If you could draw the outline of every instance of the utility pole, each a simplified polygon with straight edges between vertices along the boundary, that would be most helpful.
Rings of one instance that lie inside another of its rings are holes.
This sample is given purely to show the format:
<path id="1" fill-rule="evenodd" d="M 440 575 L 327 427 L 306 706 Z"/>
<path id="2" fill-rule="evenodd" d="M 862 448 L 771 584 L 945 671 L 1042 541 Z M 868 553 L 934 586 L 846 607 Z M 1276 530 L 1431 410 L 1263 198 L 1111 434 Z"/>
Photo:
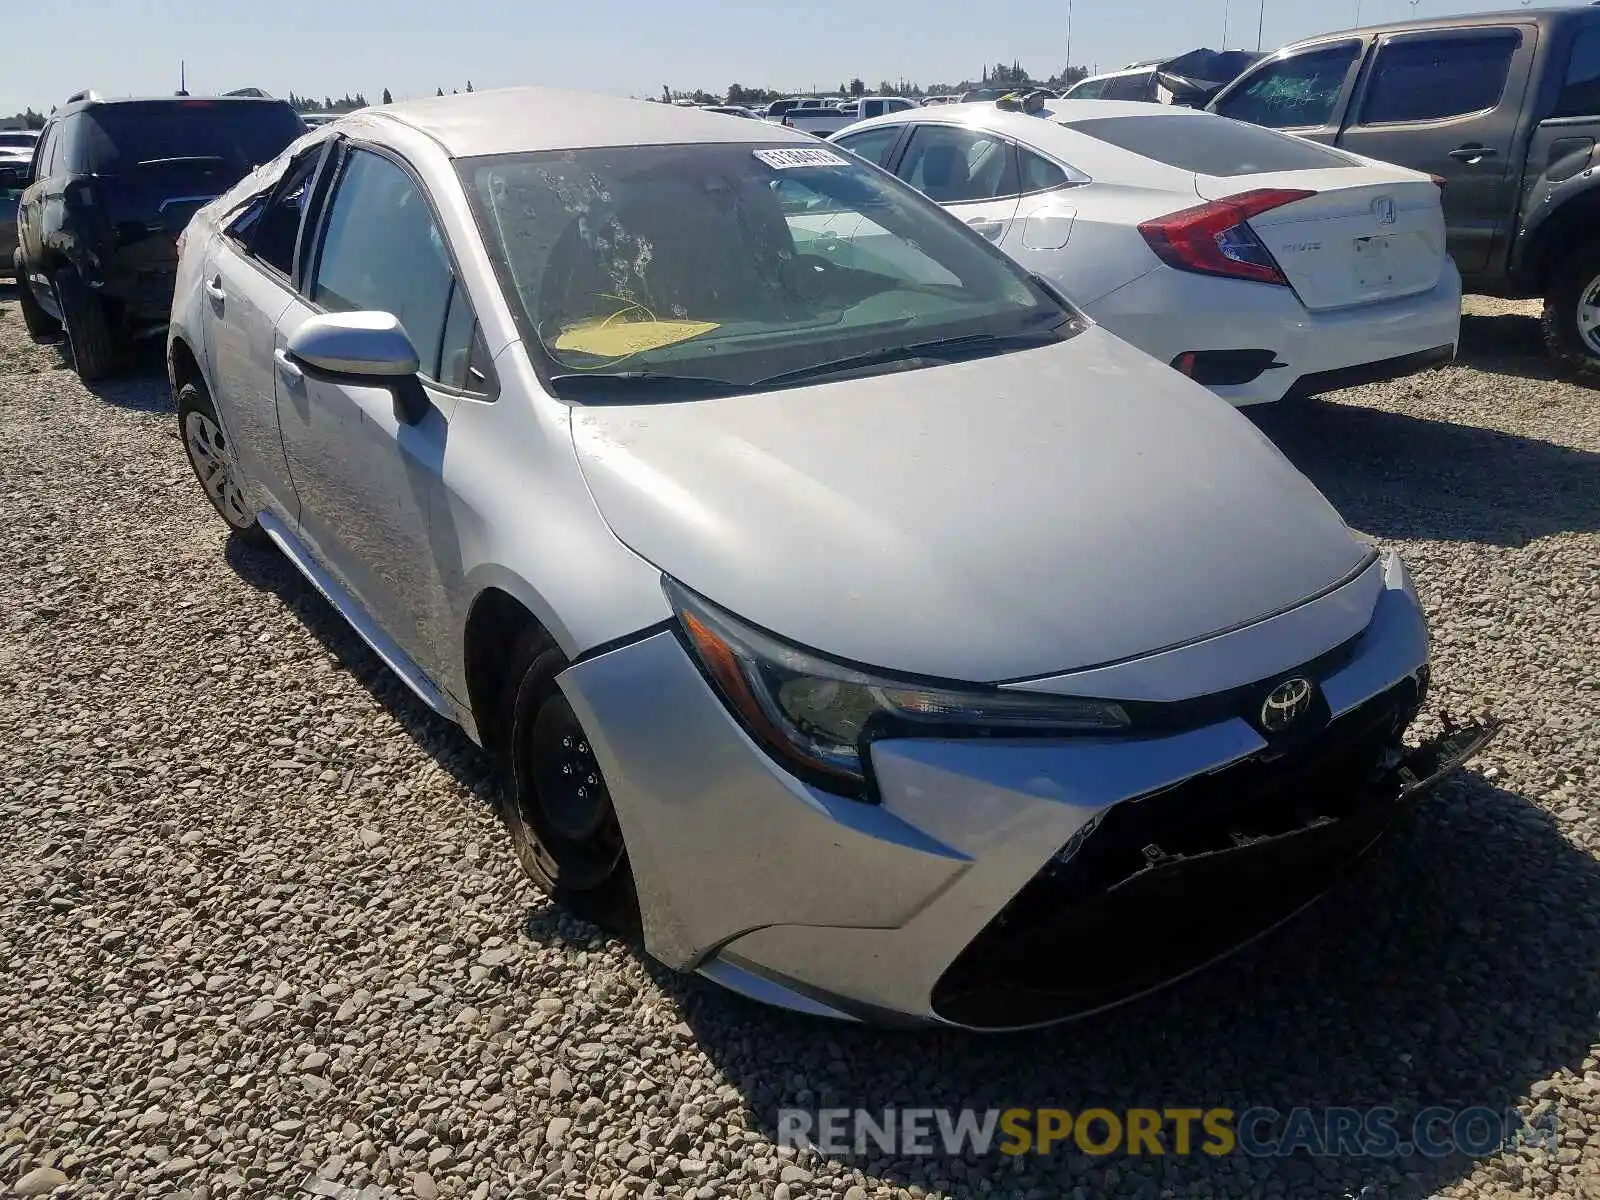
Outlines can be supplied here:
<path id="1" fill-rule="evenodd" d="M 1073 64 L 1072 59 L 1072 21 L 1073 5 L 1072 0 L 1067 0 L 1066 15 L 1066 68 L 1070 71 Z"/>
<path id="2" fill-rule="evenodd" d="M 1264 25 L 1264 18 L 1265 0 L 1260 0 L 1260 6 L 1258 16 L 1258 39 L 1256 49 L 1259 53 L 1262 49 Z M 1412 0 L 1414 5 L 1416 0 Z"/>
<path id="3" fill-rule="evenodd" d="M 1222 39 L 1219 49 L 1226 51 L 1228 47 L 1229 23 L 1231 4 L 1231 0 L 1224 0 L 1224 19 Z"/>

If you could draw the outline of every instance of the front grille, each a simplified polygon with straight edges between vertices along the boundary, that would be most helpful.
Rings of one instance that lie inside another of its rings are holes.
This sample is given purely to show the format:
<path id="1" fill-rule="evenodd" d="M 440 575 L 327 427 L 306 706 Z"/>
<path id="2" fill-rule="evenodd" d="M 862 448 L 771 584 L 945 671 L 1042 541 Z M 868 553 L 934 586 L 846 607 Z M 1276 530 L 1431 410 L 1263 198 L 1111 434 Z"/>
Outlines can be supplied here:
<path id="1" fill-rule="evenodd" d="M 1291 748 L 1275 749 L 1169 789 L 1116 804 L 1039 872 L 958 956 L 934 988 L 933 1009 L 960 1024 L 993 1028 L 1034 1024 L 1085 1013 L 1134 996 L 1196 968 L 1283 919 L 1322 892 L 1382 833 L 1396 812 L 1395 789 L 1380 786 L 1392 752 L 1421 702 L 1418 684 L 1410 679 L 1326 725 L 1318 736 Z"/>

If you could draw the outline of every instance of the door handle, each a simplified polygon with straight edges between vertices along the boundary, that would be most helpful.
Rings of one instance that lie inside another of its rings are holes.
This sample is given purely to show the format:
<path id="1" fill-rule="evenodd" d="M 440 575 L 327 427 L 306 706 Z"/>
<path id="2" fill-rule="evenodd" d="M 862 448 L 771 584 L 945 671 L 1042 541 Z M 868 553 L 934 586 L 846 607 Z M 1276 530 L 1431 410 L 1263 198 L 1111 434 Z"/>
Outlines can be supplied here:
<path id="1" fill-rule="evenodd" d="M 287 385 L 292 388 L 298 388 L 303 382 L 304 374 L 300 367 L 294 362 L 285 349 L 279 348 L 274 351 L 274 363 L 279 373 L 284 379 Z"/>
<path id="2" fill-rule="evenodd" d="M 1496 148 L 1478 145 L 1464 145 L 1448 152 L 1450 157 L 1455 160 L 1473 164 L 1487 158 L 1495 156 L 1497 152 Z"/>
<path id="3" fill-rule="evenodd" d="M 226 299 L 226 292 L 222 286 L 220 273 L 212 279 L 205 282 L 204 287 L 207 295 L 214 301 L 221 302 Z"/>

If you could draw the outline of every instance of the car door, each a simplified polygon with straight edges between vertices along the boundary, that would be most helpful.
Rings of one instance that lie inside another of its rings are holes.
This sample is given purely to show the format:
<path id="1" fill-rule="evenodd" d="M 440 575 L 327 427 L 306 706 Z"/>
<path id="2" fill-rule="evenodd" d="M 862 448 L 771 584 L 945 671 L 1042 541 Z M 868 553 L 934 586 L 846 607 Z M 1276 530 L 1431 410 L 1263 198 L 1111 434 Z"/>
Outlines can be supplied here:
<path id="1" fill-rule="evenodd" d="M 1600 21 L 1575 30 L 1562 56 L 1552 63 L 1552 70 L 1560 72 L 1560 85 L 1552 100 L 1535 112 L 1538 123 L 1531 134 L 1526 157 L 1527 166 L 1517 210 L 1529 225 L 1537 223 L 1561 185 L 1590 166 L 1600 134 Z"/>
<path id="2" fill-rule="evenodd" d="M 346 145 L 342 153 L 303 286 L 278 319 L 273 360 L 280 432 L 299 507 L 298 533 L 308 549 L 367 615 L 427 674 L 438 668 L 447 609 L 440 569 L 429 541 L 430 511 L 442 505 L 440 474 L 450 417 L 462 393 L 441 383 L 441 368 L 461 358 L 444 347 L 447 320 L 457 288 L 452 259 L 422 185 L 402 162 L 373 147 Z M 314 314 L 378 310 L 398 317 L 416 349 L 429 406 L 420 420 L 407 424 L 388 388 L 316 376 L 293 363 L 287 352 L 288 339 Z M 471 307 L 463 291 L 460 298 L 470 327 Z"/>
<path id="3" fill-rule="evenodd" d="M 1538 33 L 1532 22 L 1389 34 L 1378 41 L 1376 54 L 1359 87 L 1339 145 L 1353 152 L 1443 177 L 1449 251 L 1463 275 L 1482 274 L 1503 257 L 1513 230 L 1522 169 L 1516 145 Z"/>
<path id="4" fill-rule="evenodd" d="M 1010 141 L 988 130 L 948 124 L 915 123 L 894 167 L 894 173 L 994 243 L 1002 242 L 1016 214 L 1018 194 L 1016 154 Z"/>
<path id="5" fill-rule="evenodd" d="M 1350 38 L 1287 52 L 1265 61 L 1243 75 L 1213 100 L 1208 108 L 1222 116 L 1288 132 L 1329 144 L 1337 140 L 1348 101 L 1366 48 L 1365 39 Z"/>
<path id="6" fill-rule="evenodd" d="M 294 297 L 297 243 L 308 199 L 313 192 L 329 144 L 325 142 L 291 160 L 280 179 L 224 217 L 221 230 L 207 245 L 203 267 L 202 333 L 218 409 L 244 476 L 249 480 L 250 502 L 258 509 L 266 509 L 293 523 L 298 517 L 298 505 L 280 435 L 273 359 L 278 321 Z"/>

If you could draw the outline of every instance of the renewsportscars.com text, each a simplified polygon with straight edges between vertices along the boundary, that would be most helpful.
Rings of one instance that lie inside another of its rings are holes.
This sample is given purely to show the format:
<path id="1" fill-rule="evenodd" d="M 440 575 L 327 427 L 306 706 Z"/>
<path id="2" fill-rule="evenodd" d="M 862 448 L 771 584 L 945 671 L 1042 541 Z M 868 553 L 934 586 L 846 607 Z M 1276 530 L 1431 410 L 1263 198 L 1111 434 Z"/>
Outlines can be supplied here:
<path id="1" fill-rule="evenodd" d="M 1069 1110 L 1053 1108 L 943 1109 L 939 1108 L 779 1110 L 777 1141 L 797 1149 L 811 1147 L 830 1156 L 889 1154 L 894 1156 L 1082 1153 L 1090 1155 L 1185 1155 L 1279 1157 L 1297 1154 L 1349 1157 L 1443 1157 L 1456 1152 L 1480 1158 L 1525 1145 L 1559 1148 L 1553 1113 L 1531 1124 L 1516 1111 L 1481 1108 L 1426 1108 L 1407 1119 L 1390 1107 L 1277 1110 L 1266 1106 L 1242 1110 L 1191 1107 Z"/>

